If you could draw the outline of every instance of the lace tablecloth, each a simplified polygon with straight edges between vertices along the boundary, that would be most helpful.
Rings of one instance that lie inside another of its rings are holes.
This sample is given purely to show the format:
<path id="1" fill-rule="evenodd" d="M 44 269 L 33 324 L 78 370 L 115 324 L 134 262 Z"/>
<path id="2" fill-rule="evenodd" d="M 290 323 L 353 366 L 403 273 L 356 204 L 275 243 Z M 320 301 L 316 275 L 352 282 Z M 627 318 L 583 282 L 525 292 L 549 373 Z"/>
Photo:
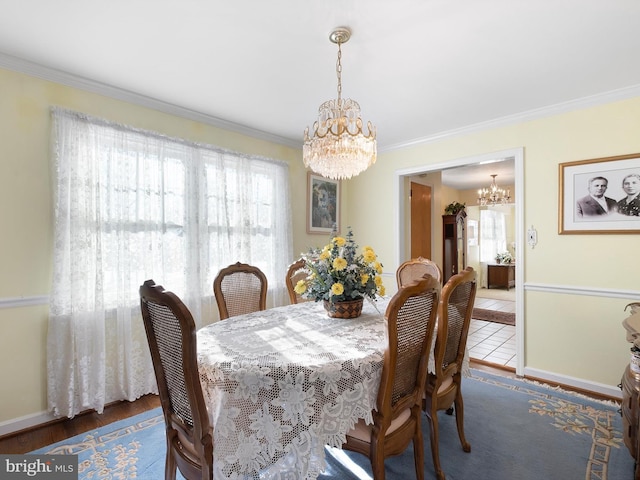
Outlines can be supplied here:
<path id="1" fill-rule="evenodd" d="M 375 405 L 387 340 L 384 314 L 388 299 L 382 299 L 374 305 L 365 300 L 362 317 L 354 319 L 330 319 L 320 303 L 308 302 L 230 318 L 202 328 L 197 333 L 198 360 L 201 380 L 214 431 L 214 479 L 315 479 L 325 467 L 324 445 L 340 447 L 345 439 L 345 434 L 361 417 L 372 423 L 371 412 Z"/>

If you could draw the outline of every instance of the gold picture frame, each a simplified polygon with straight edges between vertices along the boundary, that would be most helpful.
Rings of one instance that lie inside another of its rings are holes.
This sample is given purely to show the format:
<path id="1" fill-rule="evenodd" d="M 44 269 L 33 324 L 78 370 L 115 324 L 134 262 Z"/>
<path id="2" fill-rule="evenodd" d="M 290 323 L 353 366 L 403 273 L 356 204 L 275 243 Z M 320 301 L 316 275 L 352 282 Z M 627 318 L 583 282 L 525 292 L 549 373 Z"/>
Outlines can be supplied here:
<path id="1" fill-rule="evenodd" d="M 340 181 L 329 179 L 308 171 L 307 194 L 307 233 L 314 234 L 329 234 L 333 231 L 339 232 L 340 226 Z"/>
<path id="2" fill-rule="evenodd" d="M 640 153 L 632 154 L 576 161 L 559 164 L 559 234 L 640 234 Z"/>

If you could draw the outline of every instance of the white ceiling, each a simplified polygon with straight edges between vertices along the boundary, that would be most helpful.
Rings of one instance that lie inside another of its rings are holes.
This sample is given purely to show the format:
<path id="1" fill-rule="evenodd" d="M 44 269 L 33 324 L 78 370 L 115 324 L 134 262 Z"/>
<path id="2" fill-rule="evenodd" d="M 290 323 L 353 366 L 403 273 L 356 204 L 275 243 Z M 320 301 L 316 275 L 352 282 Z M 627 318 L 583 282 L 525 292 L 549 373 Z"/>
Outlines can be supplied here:
<path id="1" fill-rule="evenodd" d="M 443 184 L 455 189 L 462 190 L 488 188 L 492 180 L 491 175 L 496 174 L 496 184 L 501 188 L 512 187 L 515 183 L 515 163 L 513 158 L 507 159 L 496 158 L 495 162 L 473 164 L 446 169 L 441 171 L 441 180 Z"/>
<path id="2" fill-rule="evenodd" d="M 363 119 L 376 125 L 379 151 L 390 150 L 493 122 L 547 113 L 588 98 L 638 95 L 640 84 L 640 0 L 331 0 L 319 1 L 281 0 L 122 0 L 100 1 L 74 0 L 0 0 L 0 66 L 15 68 L 20 62 L 54 69 L 67 76 L 110 86 L 186 109 L 212 122 L 298 147 L 305 127 L 313 125 L 319 104 L 336 96 L 336 47 L 327 37 L 335 26 L 349 26 L 353 33 L 350 41 L 343 46 L 343 95 L 361 103 Z"/>

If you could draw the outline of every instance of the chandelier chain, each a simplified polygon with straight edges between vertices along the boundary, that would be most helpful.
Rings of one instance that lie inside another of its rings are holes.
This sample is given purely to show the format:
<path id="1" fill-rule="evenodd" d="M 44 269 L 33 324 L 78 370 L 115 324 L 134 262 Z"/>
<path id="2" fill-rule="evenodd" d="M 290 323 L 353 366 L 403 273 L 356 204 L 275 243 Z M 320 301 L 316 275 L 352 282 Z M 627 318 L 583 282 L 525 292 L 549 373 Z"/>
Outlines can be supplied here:
<path id="1" fill-rule="evenodd" d="M 337 93 L 338 103 L 340 103 L 342 90 L 341 77 L 342 70 L 341 59 L 342 55 L 341 48 L 341 43 L 339 40 L 338 45 L 338 52 L 336 65 L 337 83 Z"/>

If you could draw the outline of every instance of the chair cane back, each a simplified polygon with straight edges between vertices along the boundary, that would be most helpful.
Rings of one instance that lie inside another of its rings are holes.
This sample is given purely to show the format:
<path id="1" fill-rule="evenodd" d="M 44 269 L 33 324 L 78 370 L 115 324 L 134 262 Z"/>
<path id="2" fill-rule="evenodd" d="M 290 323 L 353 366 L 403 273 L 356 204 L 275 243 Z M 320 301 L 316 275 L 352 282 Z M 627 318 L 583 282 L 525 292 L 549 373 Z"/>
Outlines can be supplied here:
<path id="1" fill-rule="evenodd" d="M 299 259 L 288 267 L 287 273 L 285 278 L 285 282 L 289 296 L 291 304 L 295 304 L 308 301 L 311 299 L 306 299 L 295 292 L 294 288 L 299 280 L 304 280 L 308 276 L 308 272 L 305 269 L 305 263 L 304 259 Z"/>
<path id="2" fill-rule="evenodd" d="M 401 264 L 396 271 L 396 276 L 398 288 L 400 288 L 413 282 L 421 278 L 424 274 L 428 274 L 437 279 L 442 284 L 442 272 L 438 265 L 433 261 L 422 257 L 418 257 L 407 261 Z"/>
<path id="3" fill-rule="evenodd" d="M 221 320 L 234 316 L 259 311 L 266 309 L 267 279 L 263 272 L 254 266 L 238 262 L 220 270 L 213 283 L 213 289 Z"/>
<path id="4" fill-rule="evenodd" d="M 388 305 L 385 316 L 388 324 L 388 346 L 385 353 L 380 385 L 377 398 L 377 410 L 372 411 L 374 425 L 368 425 L 361 419 L 347 435 L 343 448 L 361 453 L 367 456 L 371 462 L 374 480 L 385 480 L 384 459 L 402 453 L 413 440 L 413 444 L 416 475 L 419 480 L 424 479 L 424 463 L 423 440 L 421 424 L 421 406 L 426 377 L 429 349 L 434 331 L 441 287 L 437 280 L 427 276 L 419 281 L 400 289 L 393 297 Z"/>
<path id="5" fill-rule="evenodd" d="M 434 356 L 435 372 L 427 374 L 426 386 L 423 407 L 429 420 L 431 449 L 435 471 L 439 480 L 446 479 L 439 462 L 439 434 L 437 410 L 446 410 L 448 414 L 453 414 L 455 404 L 456 425 L 461 444 L 465 452 L 470 452 L 471 447 L 464 436 L 464 411 L 461 387 L 462 376 L 461 372 L 476 292 L 476 272 L 468 266 L 465 270 L 451 277 L 443 287 L 438 310 L 438 321 L 435 342 Z"/>
<path id="6" fill-rule="evenodd" d="M 196 332 L 194 320 L 188 309 L 176 295 L 155 284 L 152 280 L 147 280 L 139 289 L 142 316 L 151 355 L 166 427 L 166 445 L 165 480 L 175 480 L 177 468 L 187 480 L 211 480 L 213 476 L 213 431 L 210 424 L 198 372 L 196 350 Z"/>

